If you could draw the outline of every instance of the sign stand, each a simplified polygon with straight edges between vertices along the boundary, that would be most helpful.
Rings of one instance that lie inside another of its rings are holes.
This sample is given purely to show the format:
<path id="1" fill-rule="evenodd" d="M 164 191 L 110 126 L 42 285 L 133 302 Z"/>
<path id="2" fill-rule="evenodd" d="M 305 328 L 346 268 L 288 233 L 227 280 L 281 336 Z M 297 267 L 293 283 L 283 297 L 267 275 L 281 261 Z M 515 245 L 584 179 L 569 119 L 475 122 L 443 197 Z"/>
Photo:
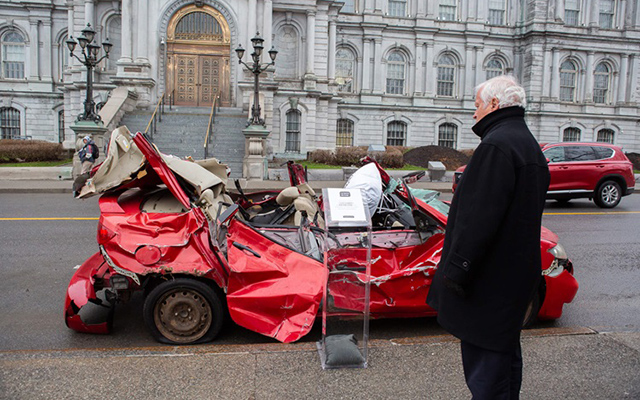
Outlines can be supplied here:
<path id="1" fill-rule="evenodd" d="M 361 189 L 346 189 L 324 188 L 323 193 L 324 210 L 326 229 L 323 251 L 325 266 L 329 272 L 327 284 L 325 285 L 322 308 L 322 338 L 317 344 L 323 369 L 346 368 L 366 368 L 368 360 L 369 308 L 371 265 L 371 219 L 368 208 L 364 204 Z"/>

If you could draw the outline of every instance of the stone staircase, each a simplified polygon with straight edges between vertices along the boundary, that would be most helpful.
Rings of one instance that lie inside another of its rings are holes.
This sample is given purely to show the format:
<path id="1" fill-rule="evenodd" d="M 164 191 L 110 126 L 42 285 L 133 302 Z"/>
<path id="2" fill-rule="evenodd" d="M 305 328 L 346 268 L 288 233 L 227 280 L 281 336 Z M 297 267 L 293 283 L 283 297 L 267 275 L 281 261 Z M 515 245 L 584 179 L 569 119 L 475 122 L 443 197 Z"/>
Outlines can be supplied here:
<path id="1" fill-rule="evenodd" d="M 166 108 L 161 122 L 157 123 L 157 131 L 152 139 L 161 152 L 181 157 L 191 156 L 195 159 L 204 159 L 204 140 L 209 119 L 210 107 L 174 107 L 170 111 Z M 209 157 L 214 157 L 231 167 L 231 177 L 238 178 L 242 176 L 242 160 L 244 156 L 244 136 L 242 132 L 247 122 L 247 113 L 238 108 L 220 108 L 217 113 L 214 126 L 213 136 L 210 140 L 209 151 Z M 134 111 L 126 114 L 122 120 L 120 125 L 126 125 L 131 132 L 144 132 L 153 112 L 149 111 Z"/>

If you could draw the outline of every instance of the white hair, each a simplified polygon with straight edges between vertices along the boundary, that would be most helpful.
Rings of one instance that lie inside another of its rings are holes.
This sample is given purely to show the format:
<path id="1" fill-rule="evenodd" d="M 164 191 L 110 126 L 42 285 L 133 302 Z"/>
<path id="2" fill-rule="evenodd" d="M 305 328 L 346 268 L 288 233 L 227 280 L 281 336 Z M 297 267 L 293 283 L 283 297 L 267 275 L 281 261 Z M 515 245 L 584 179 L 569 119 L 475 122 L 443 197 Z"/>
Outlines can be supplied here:
<path id="1" fill-rule="evenodd" d="M 497 99 L 499 103 L 498 108 L 502 108 L 514 106 L 526 107 L 526 94 L 524 88 L 519 85 L 515 77 L 508 75 L 499 75 L 482 83 L 475 88 L 476 93 L 480 93 L 480 98 L 484 104 L 488 104 L 493 98 Z"/>

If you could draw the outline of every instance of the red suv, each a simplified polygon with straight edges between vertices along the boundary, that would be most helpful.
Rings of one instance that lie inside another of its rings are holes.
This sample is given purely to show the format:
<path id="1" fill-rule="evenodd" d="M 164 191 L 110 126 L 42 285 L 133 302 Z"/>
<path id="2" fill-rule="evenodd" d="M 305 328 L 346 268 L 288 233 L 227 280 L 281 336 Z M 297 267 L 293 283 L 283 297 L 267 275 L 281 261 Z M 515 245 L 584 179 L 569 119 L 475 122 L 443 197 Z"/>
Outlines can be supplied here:
<path id="1" fill-rule="evenodd" d="M 542 150 L 549 163 L 551 179 L 546 199 L 554 199 L 564 203 L 576 198 L 592 198 L 597 206 L 605 208 L 612 208 L 618 205 L 622 197 L 633 193 L 635 186 L 635 181 L 632 164 L 623 152 L 620 147 L 604 143 L 588 143 L 564 142 L 543 145 Z M 463 166 L 456 171 L 454 178 L 453 191 L 462 175 Z"/>

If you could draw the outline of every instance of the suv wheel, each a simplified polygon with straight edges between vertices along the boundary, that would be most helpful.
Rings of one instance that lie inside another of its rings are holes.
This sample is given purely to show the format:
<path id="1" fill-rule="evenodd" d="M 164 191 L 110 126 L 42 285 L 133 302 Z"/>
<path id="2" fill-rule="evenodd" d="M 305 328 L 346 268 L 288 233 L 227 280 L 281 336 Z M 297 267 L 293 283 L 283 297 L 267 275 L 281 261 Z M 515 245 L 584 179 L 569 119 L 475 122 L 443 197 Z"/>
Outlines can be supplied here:
<path id="1" fill-rule="evenodd" d="M 596 205 L 602 208 L 612 208 L 618 205 L 621 199 L 621 188 L 619 184 L 612 180 L 608 180 L 599 185 L 597 189 L 594 197 L 594 201 Z"/>

